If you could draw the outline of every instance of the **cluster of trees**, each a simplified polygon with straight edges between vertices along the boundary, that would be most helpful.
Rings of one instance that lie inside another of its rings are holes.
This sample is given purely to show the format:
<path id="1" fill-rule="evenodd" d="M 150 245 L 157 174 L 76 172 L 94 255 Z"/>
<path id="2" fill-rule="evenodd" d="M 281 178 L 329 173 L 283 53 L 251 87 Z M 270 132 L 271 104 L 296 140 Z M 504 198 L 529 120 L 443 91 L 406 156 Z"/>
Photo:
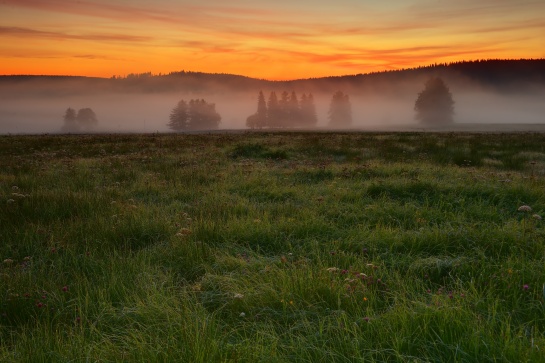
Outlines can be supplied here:
<path id="1" fill-rule="evenodd" d="M 316 110 L 312 94 L 307 95 L 303 94 L 299 102 L 296 92 L 283 92 L 279 100 L 275 92 L 271 92 L 267 103 L 261 90 L 258 95 L 257 111 L 246 119 L 246 124 L 249 128 L 256 129 L 266 128 L 311 127 L 316 126 L 317 121 Z M 424 90 L 419 93 L 414 108 L 417 119 L 426 124 L 444 124 L 453 122 L 454 108 L 454 103 L 451 92 L 443 80 L 438 77 L 432 77 L 425 84 Z M 328 113 L 329 127 L 340 128 L 350 127 L 352 123 L 352 110 L 349 96 L 341 91 L 333 93 Z"/>
<path id="2" fill-rule="evenodd" d="M 78 110 L 77 112 L 73 109 L 69 107 L 65 112 L 63 117 L 64 123 L 62 129 L 63 132 L 84 132 L 93 131 L 96 127 L 98 123 L 98 120 L 94 111 L 90 108 L 83 108 Z"/>
<path id="3" fill-rule="evenodd" d="M 246 125 L 252 129 L 271 128 L 304 127 L 311 127 L 315 126 L 317 122 L 317 118 L 313 95 L 311 94 L 303 94 L 300 99 L 295 92 L 290 93 L 283 91 L 279 99 L 275 92 L 271 92 L 267 103 L 261 90 L 258 95 L 257 112 L 247 118 Z"/>
<path id="4" fill-rule="evenodd" d="M 188 102 L 182 99 L 172 111 L 169 118 L 170 122 L 167 124 L 169 128 L 175 131 L 206 130 L 218 128 L 221 118 L 221 117 L 215 108 L 215 104 L 209 103 L 202 99 L 192 99 Z"/>

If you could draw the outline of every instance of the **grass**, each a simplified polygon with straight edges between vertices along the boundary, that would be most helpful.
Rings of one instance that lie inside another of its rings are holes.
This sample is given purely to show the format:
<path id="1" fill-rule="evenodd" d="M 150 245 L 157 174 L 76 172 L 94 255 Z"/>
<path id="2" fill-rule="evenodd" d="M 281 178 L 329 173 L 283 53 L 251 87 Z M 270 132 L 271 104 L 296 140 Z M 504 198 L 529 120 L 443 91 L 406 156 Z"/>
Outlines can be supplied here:
<path id="1" fill-rule="evenodd" d="M 330 133 L 249 133 L 241 134 L 184 135 L 0 136 L 0 362 L 176 362 L 452 362 L 545 361 L 544 265 L 545 231 L 541 217 L 545 214 L 545 134 Z M 530 205 L 532 212 L 518 212 L 520 205 Z"/>

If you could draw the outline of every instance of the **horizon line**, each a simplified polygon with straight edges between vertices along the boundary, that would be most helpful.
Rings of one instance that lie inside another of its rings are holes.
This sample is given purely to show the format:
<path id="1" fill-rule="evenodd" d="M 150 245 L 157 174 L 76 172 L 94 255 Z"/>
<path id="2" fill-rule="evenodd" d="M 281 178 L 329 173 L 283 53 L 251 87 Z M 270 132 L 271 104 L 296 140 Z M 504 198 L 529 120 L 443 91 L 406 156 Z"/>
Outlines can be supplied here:
<path id="1" fill-rule="evenodd" d="M 475 63 L 497 61 L 545 61 L 545 58 L 488 58 L 484 59 L 463 60 L 448 62 L 439 62 L 430 63 L 413 67 L 396 69 L 387 69 L 363 73 L 346 74 L 342 75 L 318 76 L 305 78 L 283 79 L 270 79 L 253 77 L 241 74 L 217 72 L 209 72 L 186 70 L 171 71 L 167 73 L 161 72 L 154 74 L 151 71 L 139 73 L 129 73 L 124 76 L 118 75 L 114 75 L 107 77 L 80 75 L 54 74 L 0 74 L 0 77 L 56 77 L 98 79 L 106 80 L 111 79 L 125 79 L 133 77 L 156 77 L 169 76 L 186 73 L 191 74 L 216 75 L 220 75 L 240 77 L 261 81 L 272 82 L 289 82 L 311 80 L 330 78 L 338 78 L 369 75 L 386 73 L 390 73 L 407 71 L 438 67 L 447 67 L 458 64 L 467 63 Z"/>

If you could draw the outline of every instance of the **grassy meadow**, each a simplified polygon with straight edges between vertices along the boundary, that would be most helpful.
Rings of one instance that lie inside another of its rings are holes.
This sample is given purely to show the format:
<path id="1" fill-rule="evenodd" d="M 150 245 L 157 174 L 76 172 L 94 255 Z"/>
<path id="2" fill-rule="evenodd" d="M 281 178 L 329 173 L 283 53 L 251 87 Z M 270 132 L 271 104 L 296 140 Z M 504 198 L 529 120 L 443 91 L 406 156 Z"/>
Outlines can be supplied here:
<path id="1" fill-rule="evenodd" d="M 545 133 L 488 134 L 444 133 L 261 133 L 178 135 L 84 135 L 0 136 L 0 362 L 545 362 L 545 227 Z"/>

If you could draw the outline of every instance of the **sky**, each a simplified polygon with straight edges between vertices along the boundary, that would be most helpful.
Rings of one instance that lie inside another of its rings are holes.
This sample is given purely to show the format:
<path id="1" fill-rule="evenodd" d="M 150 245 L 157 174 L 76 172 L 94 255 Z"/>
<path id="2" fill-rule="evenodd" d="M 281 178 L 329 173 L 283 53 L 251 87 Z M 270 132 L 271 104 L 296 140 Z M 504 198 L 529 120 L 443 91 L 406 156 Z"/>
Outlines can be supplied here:
<path id="1" fill-rule="evenodd" d="M 212 73 L 228 73 L 273 80 L 282 80 L 354 74 L 409 68 L 436 63 L 482 59 L 545 58 L 545 0 L 300 0 L 153 0 L 0 0 L 0 74 L 67 75 L 106 77 L 148 72 L 162 74 L 183 70 Z"/>

